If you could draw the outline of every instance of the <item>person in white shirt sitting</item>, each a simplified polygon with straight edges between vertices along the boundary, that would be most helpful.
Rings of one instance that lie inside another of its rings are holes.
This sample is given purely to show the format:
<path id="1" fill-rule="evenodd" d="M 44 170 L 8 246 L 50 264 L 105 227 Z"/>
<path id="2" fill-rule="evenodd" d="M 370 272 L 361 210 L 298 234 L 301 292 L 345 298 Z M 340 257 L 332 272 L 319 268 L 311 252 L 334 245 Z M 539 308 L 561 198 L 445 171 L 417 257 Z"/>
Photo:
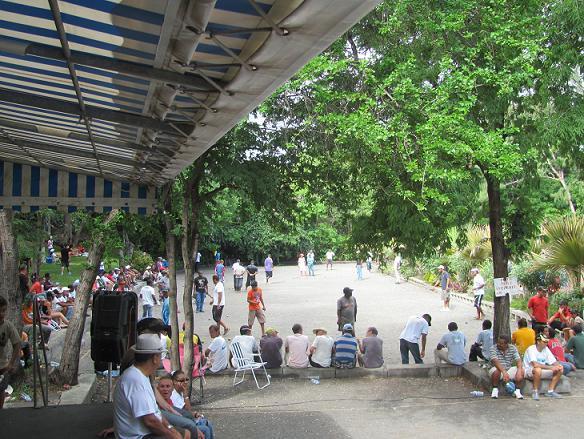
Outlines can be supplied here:
<path id="1" fill-rule="evenodd" d="M 562 398 L 555 390 L 555 389 L 563 374 L 563 366 L 557 360 L 547 346 L 549 339 L 542 333 L 537 336 L 535 345 L 528 347 L 524 354 L 523 360 L 523 364 L 525 371 L 525 377 L 533 381 L 533 391 L 532 398 L 539 401 L 539 390 L 541 379 L 551 379 L 546 396 L 553 398 Z"/>
<path id="2" fill-rule="evenodd" d="M 309 362 L 312 367 L 321 368 L 325 368 L 330 367 L 331 363 L 332 352 L 334 344 L 333 338 L 327 335 L 327 331 L 322 328 L 317 328 L 312 331 L 316 336 L 309 350 L 310 353 L 309 358 Z"/>
<path id="3" fill-rule="evenodd" d="M 255 338 L 251 334 L 251 328 L 247 325 L 242 325 L 240 328 L 240 335 L 234 337 L 231 343 L 232 346 L 235 343 L 239 343 L 242 352 L 243 358 L 245 358 L 252 362 L 256 361 L 255 355 L 259 352 L 258 344 Z M 237 367 L 235 360 L 231 352 L 231 362 L 234 367 Z"/>

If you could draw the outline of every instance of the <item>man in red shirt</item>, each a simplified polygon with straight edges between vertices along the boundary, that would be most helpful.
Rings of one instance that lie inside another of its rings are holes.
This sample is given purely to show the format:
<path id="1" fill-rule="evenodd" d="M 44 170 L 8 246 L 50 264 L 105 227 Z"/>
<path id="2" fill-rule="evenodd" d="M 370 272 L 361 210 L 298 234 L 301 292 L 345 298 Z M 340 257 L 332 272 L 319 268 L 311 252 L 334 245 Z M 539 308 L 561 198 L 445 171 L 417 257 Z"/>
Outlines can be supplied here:
<path id="1" fill-rule="evenodd" d="M 545 296 L 546 292 L 544 287 L 538 286 L 536 295 L 530 298 L 528 302 L 528 313 L 530 314 L 532 321 L 532 328 L 538 333 L 547 325 L 548 319 L 548 312 L 549 304 L 548 300 Z"/>
<path id="2" fill-rule="evenodd" d="M 263 300 L 263 296 L 262 289 L 258 287 L 257 281 L 252 280 L 250 284 L 250 289 L 248 290 L 247 297 L 248 307 L 249 311 L 248 316 L 248 325 L 251 329 L 254 321 L 256 317 L 261 327 L 262 338 L 265 334 L 264 328 L 265 324 L 265 316 L 264 311 L 266 310 L 265 305 Z"/>
<path id="3" fill-rule="evenodd" d="M 548 348 L 563 367 L 563 375 L 568 375 L 570 372 L 575 370 L 576 368 L 575 364 L 573 364 L 573 357 L 567 358 L 564 349 L 560 340 L 556 336 L 554 329 L 549 327 L 544 327 L 543 333 L 548 339 Z"/>

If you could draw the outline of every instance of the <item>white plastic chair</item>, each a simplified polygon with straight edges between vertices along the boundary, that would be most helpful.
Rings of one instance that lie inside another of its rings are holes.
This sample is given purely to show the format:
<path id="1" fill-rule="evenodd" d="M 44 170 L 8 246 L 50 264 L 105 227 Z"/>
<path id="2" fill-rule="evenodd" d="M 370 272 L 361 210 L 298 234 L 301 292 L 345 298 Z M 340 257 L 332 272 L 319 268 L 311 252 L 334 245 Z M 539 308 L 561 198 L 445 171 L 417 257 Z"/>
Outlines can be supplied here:
<path id="1" fill-rule="evenodd" d="M 253 354 L 259 356 L 260 362 L 252 361 L 244 357 L 240 344 L 237 342 L 232 342 L 230 348 L 235 365 L 235 373 L 233 382 L 233 386 L 236 386 L 240 384 L 244 381 L 246 372 L 251 371 L 256 384 L 257 388 L 261 390 L 270 385 L 270 375 L 266 372 L 265 365 L 267 363 L 262 361 L 261 354 Z M 266 377 L 267 383 L 260 387 L 255 372 L 258 369 L 262 369 Z M 241 378 L 237 382 L 238 373 L 242 372 Z"/>

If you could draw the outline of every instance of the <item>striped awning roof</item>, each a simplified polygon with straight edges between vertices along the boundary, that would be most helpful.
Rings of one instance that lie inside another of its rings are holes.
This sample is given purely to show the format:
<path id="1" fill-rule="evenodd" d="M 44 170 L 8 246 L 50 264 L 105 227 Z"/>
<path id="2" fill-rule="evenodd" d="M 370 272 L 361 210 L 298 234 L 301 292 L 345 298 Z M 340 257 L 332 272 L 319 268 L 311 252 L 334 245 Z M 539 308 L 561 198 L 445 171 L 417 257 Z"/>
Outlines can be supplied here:
<path id="1" fill-rule="evenodd" d="M 213 144 L 315 55 L 319 53 L 376 5 L 380 0 L 18 0 L 0 0 L 0 159 L 157 186 L 173 178 Z"/>

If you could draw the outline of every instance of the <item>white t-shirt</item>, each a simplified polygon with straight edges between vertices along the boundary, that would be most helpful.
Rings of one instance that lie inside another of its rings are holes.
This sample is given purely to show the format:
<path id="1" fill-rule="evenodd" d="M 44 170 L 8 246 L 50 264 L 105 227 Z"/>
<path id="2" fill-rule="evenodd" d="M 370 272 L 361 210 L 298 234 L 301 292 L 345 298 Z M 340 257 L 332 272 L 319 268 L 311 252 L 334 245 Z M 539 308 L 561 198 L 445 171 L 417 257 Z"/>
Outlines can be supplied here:
<path id="1" fill-rule="evenodd" d="M 400 255 L 396 255 L 395 259 L 394 260 L 394 269 L 398 270 L 399 268 L 400 270 L 402 260 Z"/>
<path id="2" fill-rule="evenodd" d="M 334 252 L 330 251 L 326 252 L 326 259 L 328 260 L 332 260 L 334 256 Z"/>
<path id="3" fill-rule="evenodd" d="M 474 295 L 484 295 L 484 286 L 485 282 L 483 277 L 478 273 L 474 276 L 473 281 L 473 288 L 475 288 L 474 293 Z M 478 287 L 482 287 L 478 289 L 477 290 Z"/>
<path id="4" fill-rule="evenodd" d="M 294 334 L 285 338 L 285 348 L 288 348 L 288 359 L 287 366 L 294 368 L 304 368 L 308 367 L 309 362 L 308 358 L 309 340 L 306 335 L 298 334 Z"/>
<path id="5" fill-rule="evenodd" d="M 197 252 L 196 257 L 196 263 L 200 263 L 201 259 L 201 255 L 202 256 L 200 252 Z"/>
<path id="6" fill-rule="evenodd" d="M 405 327 L 400 334 L 400 338 L 412 343 L 418 343 L 420 338 L 422 334 L 428 334 L 429 326 L 427 322 L 423 317 L 419 316 L 413 316 L 408 319 Z"/>
<path id="7" fill-rule="evenodd" d="M 123 439 L 140 439 L 152 432 L 144 425 L 140 418 L 149 414 L 153 414 L 161 420 L 161 414 L 156 403 L 154 392 L 148 377 L 144 375 L 141 371 L 134 366 L 130 366 L 122 375 L 115 387 L 114 396 L 114 427 L 116 438 Z"/>
<path id="8" fill-rule="evenodd" d="M 182 409 L 185 405 L 184 397 L 178 393 L 174 388 L 173 390 L 170 398 L 174 407 L 180 409 Z"/>
<path id="9" fill-rule="evenodd" d="M 537 348 L 535 344 L 526 349 L 523 359 L 525 373 L 530 373 L 533 368 L 530 362 L 534 361 L 538 363 L 547 365 L 551 365 L 557 362 L 557 360 L 547 346 L 540 352 Z"/>
<path id="10" fill-rule="evenodd" d="M 254 353 L 259 351 L 258 345 L 256 340 L 253 336 L 245 335 L 238 335 L 233 338 L 232 343 L 238 342 L 239 343 L 244 357 L 253 362 L 254 360 Z M 235 361 L 231 360 L 234 367 L 236 366 Z"/>
<path id="11" fill-rule="evenodd" d="M 214 287 L 213 294 L 213 305 L 220 306 L 224 306 L 225 304 L 225 296 L 224 287 L 223 283 L 219 281 Z M 222 294 L 221 303 L 218 302 L 218 293 L 221 292 Z"/>
<path id="12" fill-rule="evenodd" d="M 209 370 L 212 372 L 218 372 L 222 370 L 227 368 L 228 362 L 228 351 L 226 342 L 222 336 L 219 336 L 214 339 L 208 347 L 210 350 L 210 360 L 212 365 Z"/>
<path id="13" fill-rule="evenodd" d="M 153 287 L 146 285 L 140 290 L 140 293 L 142 297 L 142 301 L 143 305 L 149 305 L 153 306 L 155 303 L 155 291 Z"/>
<path id="14" fill-rule="evenodd" d="M 331 361 L 332 350 L 334 343 L 333 338 L 325 335 L 318 335 L 314 340 L 312 344 L 316 349 L 312 355 L 312 361 L 319 364 L 324 367 L 330 367 Z"/>

